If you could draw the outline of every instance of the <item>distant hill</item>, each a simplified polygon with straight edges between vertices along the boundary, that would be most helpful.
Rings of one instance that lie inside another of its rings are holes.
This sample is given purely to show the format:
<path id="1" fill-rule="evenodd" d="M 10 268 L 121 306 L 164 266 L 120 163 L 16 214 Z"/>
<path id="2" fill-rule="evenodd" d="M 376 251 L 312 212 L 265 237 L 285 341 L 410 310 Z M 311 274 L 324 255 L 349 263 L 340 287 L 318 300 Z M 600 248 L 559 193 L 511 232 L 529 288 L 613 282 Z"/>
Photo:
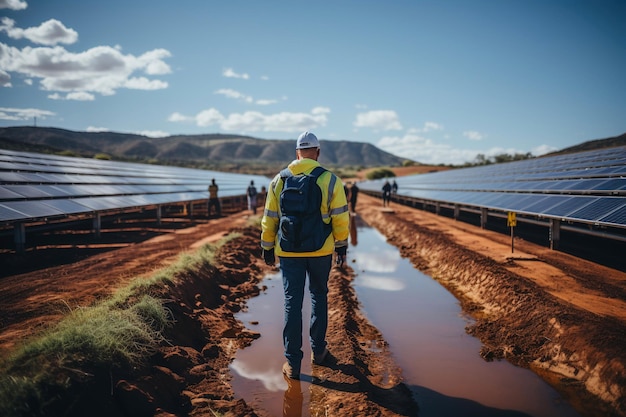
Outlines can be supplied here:
<path id="1" fill-rule="evenodd" d="M 233 172 L 252 173 L 262 175 L 272 175 L 295 157 L 295 140 L 279 140 L 261 139 L 247 136 L 222 134 L 176 135 L 163 138 L 150 138 L 142 135 L 108 132 L 80 132 L 55 128 L 23 126 L 0 128 L 0 148 L 41 153 L 63 154 L 90 157 L 100 154 L 108 155 L 112 159 L 166 165 L 173 165 Z M 402 167 L 406 160 L 384 151 L 368 143 L 347 141 L 333 141 L 321 140 L 322 150 L 320 161 L 325 166 L 358 170 L 382 167 Z M 550 156 L 626 145 L 626 133 L 615 137 L 592 140 L 545 155 Z M 414 161 L 416 165 L 422 165 Z"/>
<path id="2" fill-rule="evenodd" d="M 593 150 L 600 149 L 622 146 L 626 146 L 626 133 L 625 133 L 618 136 L 602 139 L 591 140 L 586 142 L 544 155 L 545 156 L 553 156 L 563 154 L 574 153 Z"/>
<path id="3" fill-rule="evenodd" d="M 47 127 L 9 127 L 0 129 L 0 148 L 43 153 L 71 153 L 78 156 L 91 157 L 97 154 L 108 154 L 112 159 L 225 170 L 242 171 L 242 166 L 246 165 L 258 172 L 260 166 L 267 166 L 271 171 L 295 158 L 295 140 L 269 140 L 237 135 L 215 134 L 189 135 L 178 135 L 161 138 L 150 138 L 142 135 L 108 132 L 79 132 Z M 405 160 L 382 150 L 368 143 L 347 141 L 333 141 L 321 140 L 322 152 L 320 158 L 321 163 L 328 166 L 348 166 L 364 168 L 387 166 L 401 166 Z"/>

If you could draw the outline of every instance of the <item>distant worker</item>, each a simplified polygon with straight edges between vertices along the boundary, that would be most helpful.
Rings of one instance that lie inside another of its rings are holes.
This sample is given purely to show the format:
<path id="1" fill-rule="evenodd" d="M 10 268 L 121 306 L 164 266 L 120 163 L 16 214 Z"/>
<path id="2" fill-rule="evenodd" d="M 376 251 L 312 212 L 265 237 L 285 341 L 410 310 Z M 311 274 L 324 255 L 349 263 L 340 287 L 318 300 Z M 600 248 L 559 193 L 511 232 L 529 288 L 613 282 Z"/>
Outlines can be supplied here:
<path id="1" fill-rule="evenodd" d="M 257 207 L 257 191 L 255 186 L 254 185 L 254 181 L 251 181 L 250 184 L 247 189 L 247 194 L 248 210 L 252 210 L 252 214 L 256 215 Z"/>
<path id="2" fill-rule="evenodd" d="M 398 187 L 398 186 L 395 180 L 393 180 L 392 187 L 392 193 L 395 194 L 397 193 Z"/>
<path id="3" fill-rule="evenodd" d="M 382 188 L 383 195 L 382 193 L 383 204 L 384 208 L 390 204 L 391 194 L 392 187 L 388 180 L 386 180 Z"/>
<path id="4" fill-rule="evenodd" d="M 343 186 L 347 201 L 351 200 L 350 199 L 350 186 L 349 188 L 348 184 L 344 183 Z"/>
<path id="5" fill-rule="evenodd" d="M 267 192 L 267 190 L 265 186 L 262 186 L 261 189 L 259 196 L 261 205 L 264 206 L 265 204 Z"/>
<path id="6" fill-rule="evenodd" d="M 208 217 L 211 217 L 212 208 L 214 207 L 216 211 L 216 216 L 221 216 L 221 206 L 220 201 L 218 197 L 218 190 L 219 188 L 214 179 L 210 181 L 212 181 L 208 188 L 209 195 L 208 206 Z"/>
<path id="7" fill-rule="evenodd" d="M 356 180 L 352 185 L 350 189 L 350 195 L 349 199 L 351 208 L 352 213 L 356 213 L 356 208 L 357 200 L 359 189 L 357 185 Z"/>
<path id="8" fill-rule="evenodd" d="M 312 354 L 311 362 L 316 365 L 322 364 L 328 355 L 326 336 L 328 321 L 328 281 L 334 251 L 337 264 L 343 266 L 347 250 L 350 218 L 343 185 L 336 175 L 322 167 L 317 160 L 320 154 L 320 145 L 316 136 L 309 132 L 303 132 L 296 141 L 296 159 L 274 177 L 269 186 L 262 222 L 261 245 L 266 265 L 275 265 L 275 255 L 279 257 L 284 291 L 284 323 L 283 332 L 284 354 L 287 360 L 283 366 L 282 371 L 286 378 L 298 380 L 300 376 L 302 357 L 302 307 L 307 278 L 311 302 L 311 315 L 309 333 Z"/>

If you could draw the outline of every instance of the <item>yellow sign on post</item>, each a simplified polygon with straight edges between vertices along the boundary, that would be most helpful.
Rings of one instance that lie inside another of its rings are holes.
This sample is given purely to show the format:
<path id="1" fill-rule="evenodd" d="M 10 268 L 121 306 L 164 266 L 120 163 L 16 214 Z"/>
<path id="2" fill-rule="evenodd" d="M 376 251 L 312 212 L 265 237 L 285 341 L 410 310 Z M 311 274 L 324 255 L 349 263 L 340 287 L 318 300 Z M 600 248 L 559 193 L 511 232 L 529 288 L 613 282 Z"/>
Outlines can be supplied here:
<path id="1" fill-rule="evenodd" d="M 509 226 L 511 231 L 511 253 L 514 253 L 514 228 L 516 225 L 516 213 L 514 212 L 508 212 L 507 221 L 507 226 Z"/>
<path id="2" fill-rule="evenodd" d="M 514 212 L 508 212 L 507 226 L 514 227 L 516 226 L 516 213 Z"/>

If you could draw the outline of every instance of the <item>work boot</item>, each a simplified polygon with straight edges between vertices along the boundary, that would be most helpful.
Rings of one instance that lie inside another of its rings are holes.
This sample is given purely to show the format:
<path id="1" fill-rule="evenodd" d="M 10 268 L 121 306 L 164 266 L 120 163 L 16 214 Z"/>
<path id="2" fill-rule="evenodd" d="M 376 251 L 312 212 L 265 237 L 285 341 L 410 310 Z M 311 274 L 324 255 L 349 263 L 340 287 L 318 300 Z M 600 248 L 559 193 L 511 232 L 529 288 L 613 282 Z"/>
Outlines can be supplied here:
<path id="1" fill-rule="evenodd" d="M 311 356 L 311 360 L 312 364 L 319 365 L 320 365 L 324 362 L 327 357 L 329 353 L 329 352 L 325 347 L 323 351 L 324 352 L 318 353 L 320 354 L 315 354 L 312 352 Z"/>
<path id="2" fill-rule="evenodd" d="M 300 379 L 300 373 L 295 371 L 291 365 L 287 362 L 286 361 L 283 365 L 282 370 L 283 374 L 287 377 L 291 379 L 298 380 Z"/>

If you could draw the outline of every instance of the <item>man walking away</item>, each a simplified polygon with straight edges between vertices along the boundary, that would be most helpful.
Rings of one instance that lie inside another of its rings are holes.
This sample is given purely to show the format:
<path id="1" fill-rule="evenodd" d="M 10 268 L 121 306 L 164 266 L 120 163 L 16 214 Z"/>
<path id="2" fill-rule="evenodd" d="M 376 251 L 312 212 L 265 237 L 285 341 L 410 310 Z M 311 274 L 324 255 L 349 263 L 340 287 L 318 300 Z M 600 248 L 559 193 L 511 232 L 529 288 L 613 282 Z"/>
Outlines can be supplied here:
<path id="1" fill-rule="evenodd" d="M 269 185 L 262 222 L 261 244 L 265 263 L 274 266 L 276 254 L 279 258 L 284 290 L 284 324 L 283 333 L 284 353 L 287 360 L 281 369 L 287 378 L 300 379 L 302 353 L 302 309 L 306 278 L 308 274 L 311 303 L 311 316 L 309 333 L 312 353 L 311 363 L 318 365 L 323 363 L 328 354 L 326 335 L 328 319 L 328 280 L 334 251 L 338 265 L 345 262 L 349 232 L 349 211 L 342 182 L 332 173 L 323 168 L 317 161 L 320 154 L 320 143 L 312 132 L 304 132 L 298 138 L 296 144 L 296 159 L 285 169 L 275 176 Z M 309 202 L 297 201 L 305 193 Z M 299 192 L 291 192 L 299 187 Z"/>
<path id="2" fill-rule="evenodd" d="M 383 195 L 382 193 L 383 204 L 384 208 L 390 204 L 391 192 L 391 186 L 388 180 L 386 180 L 382 188 Z"/>
<path id="3" fill-rule="evenodd" d="M 212 208 L 214 207 L 216 211 L 216 214 L 218 217 L 221 216 L 221 205 L 218 196 L 218 190 L 219 188 L 214 179 L 210 181 L 212 181 L 208 188 L 209 195 L 208 206 L 208 217 L 211 217 Z"/>
<path id="4" fill-rule="evenodd" d="M 356 208 L 357 200 L 359 189 L 357 185 L 356 180 L 351 187 L 350 190 L 350 201 L 351 211 L 356 214 Z"/>
<path id="5" fill-rule="evenodd" d="M 247 189 L 247 194 L 248 210 L 252 210 L 252 214 L 256 215 L 257 209 L 257 191 L 255 186 L 254 185 L 254 181 L 251 181 L 249 186 Z"/>

